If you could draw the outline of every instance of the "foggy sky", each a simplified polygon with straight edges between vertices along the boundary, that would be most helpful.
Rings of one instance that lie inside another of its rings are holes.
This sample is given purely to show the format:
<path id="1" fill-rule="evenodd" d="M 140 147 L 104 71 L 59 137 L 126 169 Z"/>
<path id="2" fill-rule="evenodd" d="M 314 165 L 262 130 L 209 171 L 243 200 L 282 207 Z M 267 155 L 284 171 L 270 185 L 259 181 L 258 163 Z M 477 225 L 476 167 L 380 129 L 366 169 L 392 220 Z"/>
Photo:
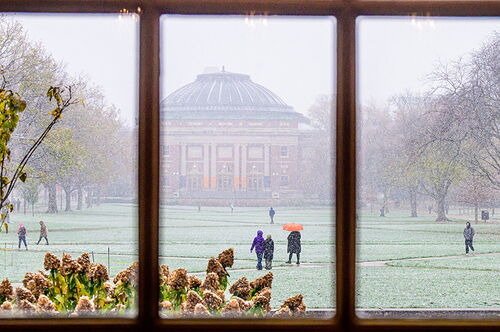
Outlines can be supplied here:
<path id="1" fill-rule="evenodd" d="M 213 17 L 163 16 L 162 21 L 161 63 L 162 77 L 161 98 L 184 85 L 191 82 L 208 67 L 225 67 L 226 71 L 249 74 L 253 81 L 267 87 L 300 112 L 306 112 L 318 95 L 332 93 L 335 64 L 334 40 L 335 23 L 333 18 L 263 18 L 227 17 L 218 19 Z M 424 77 L 439 63 L 462 56 L 479 47 L 495 30 L 500 32 L 500 19 L 425 18 L 414 20 L 410 18 L 375 18 L 358 19 L 358 78 L 359 96 L 362 103 L 373 102 L 381 104 L 392 95 L 407 90 L 422 90 L 425 84 Z M 83 14 L 79 15 L 55 15 L 15 14 L 10 16 L 21 22 L 32 40 L 40 41 L 56 59 L 65 63 L 71 74 L 85 74 L 96 84 L 102 87 L 108 102 L 121 109 L 123 118 L 131 125 L 137 113 L 138 49 L 138 20 L 128 16 Z"/>

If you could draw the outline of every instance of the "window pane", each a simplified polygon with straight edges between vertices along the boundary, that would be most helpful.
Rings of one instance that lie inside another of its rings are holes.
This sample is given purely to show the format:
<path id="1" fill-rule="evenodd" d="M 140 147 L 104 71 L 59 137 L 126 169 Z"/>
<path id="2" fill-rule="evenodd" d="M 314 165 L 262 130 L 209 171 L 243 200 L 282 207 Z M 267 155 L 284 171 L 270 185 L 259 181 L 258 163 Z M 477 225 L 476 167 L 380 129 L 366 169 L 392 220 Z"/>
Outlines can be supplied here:
<path id="1" fill-rule="evenodd" d="M 308 314 L 315 318 L 331 317 L 334 304 L 334 233 L 332 165 L 333 110 L 334 46 L 335 23 L 333 18 L 298 18 L 241 16 L 217 17 L 163 16 L 161 20 L 162 43 L 161 92 L 161 143 L 170 145 L 170 155 L 162 157 L 161 190 L 161 230 L 160 261 L 162 265 L 161 302 L 162 316 L 176 318 L 183 314 L 189 317 L 272 317 L 277 310 L 282 317 L 297 317 L 303 314 L 305 304 Z M 303 231 L 287 231 L 282 228 L 291 222 L 303 225 Z M 283 309 L 278 310 L 285 300 L 294 296 Z M 189 276 L 189 284 L 185 279 L 186 269 Z"/>
<path id="2" fill-rule="evenodd" d="M 1 259 L 2 283 L 0 287 L 0 308 L 2 317 L 34 316 L 69 317 L 93 315 L 98 316 L 135 316 L 136 277 L 134 268 L 115 277 L 137 260 L 137 207 L 136 170 L 137 130 L 136 126 L 137 104 L 137 35 L 138 19 L 133 15 L 55 15 L 5 14 L 0 17 L 0 117 L 2 134 L 0 151 L 2 184 Z M 26 155 L 31 157 L 20 173 Z M 25 101 L 25 109 L 21 108 L 19 100 Z M 31 156 L 32 147 L 38 147 Z M 40 146 L 35 142 L 42 137 Z"/>
<path id="3" fill-rule="evenodd" d="M 498 317 L 498 274 L 500 267 L 500 220 L 496 210 L 500 204 L 499 127 L 500 19 L 492 19 L 416 17 L 412 18 L 394 18 L 364 17 L 358 20 L 359 72 L 359 166 L 357 307 L 362 317 L 407 318 L 469 318 Z"/>

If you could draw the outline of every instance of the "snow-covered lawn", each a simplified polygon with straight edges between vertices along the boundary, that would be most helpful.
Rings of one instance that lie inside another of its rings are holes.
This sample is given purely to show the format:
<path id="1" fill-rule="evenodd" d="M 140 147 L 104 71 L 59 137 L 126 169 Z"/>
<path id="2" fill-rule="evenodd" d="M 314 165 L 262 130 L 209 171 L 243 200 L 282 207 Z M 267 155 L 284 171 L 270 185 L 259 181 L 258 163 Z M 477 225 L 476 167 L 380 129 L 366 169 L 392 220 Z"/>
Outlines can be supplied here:
<path id="1" fill-rule="evenodd" d="M 199 213 L 196 207 L 171 206 L 161 209 L 160 263 L 169 265 L 171 269 L 183 267 L 193 274 L 206 270 L 207 259 L 230 247 L 235 249 L 236 263 L 230 271 L 230 282 L 246 275 L 250 280 L 267 272 L 254 270 L 256 262 L 255 255 L 249 251 L 252 239 L 260 228 L 265 234 L 271 234 L 275 242 L 274 267 L 274 290 L 273 307 L 289 296 L 298 293 L 304 294 L 306 304 L 312 308 L 333 308 L 335 280 L 333 273 L 334 264 L 335 232 L 333 213 L 329 208 L 276 207 L 275 225 L 270 225 L 266 208 L 236 207 L 232 214 L 229 207 L 203 207 Z M 500 272 L 500 255 L 459 257 L 436 260 L 398 261 L 407 258 L 463 255 L 464 248 L 462 234 L 464 222 L 435 223 L 432 216 L 409 218 L 405 212 L 397 213 L 392 212 L 385 218 L 362 212 L 358 225 L 358 262 L 392 260 L 385 266 L 359 266 L 357 284 L 358 306 L 365 308 L 392 307 L 499 307 L 498 276 Z M 17 213 L 12 214 L 9 235 L 0 232 L 0 274 L 16 282 L 20 282 L 25 272 L 43 269 L 43 256 L 47 250 L 59 255 L 69 251 L 74 257 L 84 252 L 93 253 L 95 261 L 108 265 L 108 246 L 110 251 L 109 262 L 112 276 L 137 259 L 137 228 L 136 207 L 125 204 L 104 204 L 87 210 L 51 215 L 39 213 L 34 216 Z M 500 253 L 500 223 L 472 224 L 476 229 L 475 248 L 478 253 Z M 301 267 L 287 265 L 286 240 L 288 233 L 282 230 L 282 225 L 289 222 L 303 223 Z M 27 225 L 29 251 L 17 250 L 17 238 L 15 234 L 19 221 Z M 48 225 L 50 245 L 37 244 L 40 218 Z"/>

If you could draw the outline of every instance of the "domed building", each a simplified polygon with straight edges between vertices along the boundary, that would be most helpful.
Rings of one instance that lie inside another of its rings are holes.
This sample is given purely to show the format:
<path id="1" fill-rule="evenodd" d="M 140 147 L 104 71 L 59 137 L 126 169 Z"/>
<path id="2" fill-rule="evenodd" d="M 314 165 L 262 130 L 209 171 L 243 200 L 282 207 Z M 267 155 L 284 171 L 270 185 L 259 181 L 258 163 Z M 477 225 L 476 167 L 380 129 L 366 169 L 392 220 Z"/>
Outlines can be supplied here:
<path id="1" fill-rule="evenodd" d="M 176 200 L 186 204 L 193 199 L 202 204 L 228 204 L 233 201 L 239 204 L 269 204 L 272 199 L 300 198 L 302 194 L 300 186 L 301 161 L 305 158 L 307 142 L 312 140 L 315 132 L 308 124 L 310 120 L 296 111 L 270 90 L 252 81 L 248 75 L 234 73 L 223 71 L 198 75 L 195 81 L 180 88 L 169 95 L 161 102 L 162 140 L 161 150 L 162 164 L 162 197 L 166 200 Z"/>

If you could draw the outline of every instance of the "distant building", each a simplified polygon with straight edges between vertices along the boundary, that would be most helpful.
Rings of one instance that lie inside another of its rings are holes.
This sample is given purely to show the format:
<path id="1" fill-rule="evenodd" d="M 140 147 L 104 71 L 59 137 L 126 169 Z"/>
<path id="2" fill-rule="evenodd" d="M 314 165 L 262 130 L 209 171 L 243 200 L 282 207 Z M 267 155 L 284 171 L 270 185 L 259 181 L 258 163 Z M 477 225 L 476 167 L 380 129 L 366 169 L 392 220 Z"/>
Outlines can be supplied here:
<path id="1" fill-rule="evenodd" d="M 266 88 L 252 81 L 248 75 L 227 72 L 223 71 L 198 75 L 195 81 L 180 88 L 169 95 L 161 103 L 162 138 L 160 151 L 162 164 L 161 180 L 162 198 L 166 200 L 176 200 L 185 203 L 189 200 L 206 201 L 205 204 L 215 203 L 238 202 L 238 204 L 266 204 L 272 199 L 300 199 L 303 195 L 300 184 L 301 162 L 307 158 L 308 149 L 318 132 L 309 125 L 309 119 L 294 110 L 275 94 Z"/>

